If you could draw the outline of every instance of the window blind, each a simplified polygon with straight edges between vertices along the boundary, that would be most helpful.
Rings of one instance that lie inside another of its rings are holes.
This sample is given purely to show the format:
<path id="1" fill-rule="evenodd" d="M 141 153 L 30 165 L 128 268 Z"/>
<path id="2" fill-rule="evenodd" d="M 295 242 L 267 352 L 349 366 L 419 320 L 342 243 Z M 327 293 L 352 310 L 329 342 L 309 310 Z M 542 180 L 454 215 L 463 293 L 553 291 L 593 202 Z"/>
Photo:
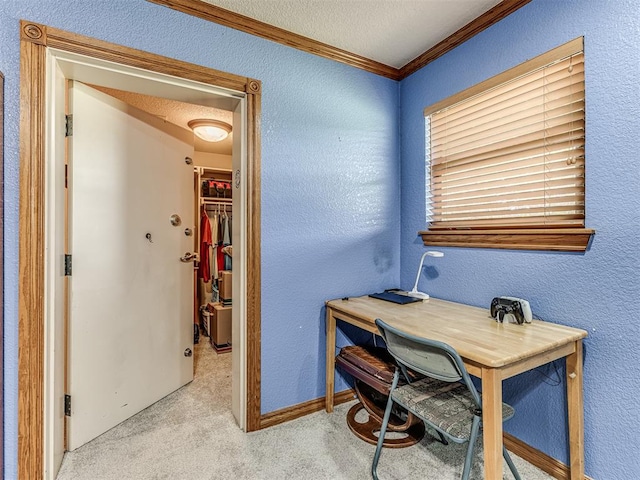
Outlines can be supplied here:
<path id="1" fill-rule="evenodd" d="M 429 229 L 531 227 L 567 227 L 584 226 L 585 182 L 585 112 L 584 54 L 580 51 L 537 68 L 426 116 L 427 164 L 430 187 L 427 202 Z"/>

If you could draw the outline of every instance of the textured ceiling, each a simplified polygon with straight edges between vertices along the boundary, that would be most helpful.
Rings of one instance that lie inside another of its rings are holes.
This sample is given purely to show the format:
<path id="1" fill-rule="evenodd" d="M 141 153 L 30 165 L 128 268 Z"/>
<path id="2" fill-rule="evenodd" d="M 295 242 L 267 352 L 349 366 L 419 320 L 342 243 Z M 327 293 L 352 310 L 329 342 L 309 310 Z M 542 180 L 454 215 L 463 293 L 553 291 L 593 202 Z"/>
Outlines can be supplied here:
<path id="1" fill-rule="evenodd" d="M 396 68 L 400 68 L 493 7 L 502 0 L 201 0 L 208 3 L 260 21 Z M 133 106 L 190 131 L 187 125 L 188 121 L 197 118 L 207 118 L 219 120 L 232 124 L 232 113 L 229 111 L 92 85 L 96 88 Z M 205 142 L 194 136 L 194 147 L 198 151 L 231 155 L 232 135 L 222 142 L 214 143 Z"/>
<path id="2" fill-rule="evenodd" d="M 501 0 L 258 0 L 202 0 L 205 2 L 258 20 L 393 67 L 400 68 L 497 4 Z"/>
<path id="3" fill-rule="evenodd" d="M 136 108 L 161 118 L 190 132 L 188 121 L 195 119 L 209 119 L 220 120 L 232 125 L 232 113 L 224 110 L 166 99 L 157 97 L 92 85 L 92 87 L 116 98 Z M 194 147 L 196 151 L 231 155 L 232 147 L 232 133 L 227 139 L 215 143 L 205 142 L 194 135 Z"/>

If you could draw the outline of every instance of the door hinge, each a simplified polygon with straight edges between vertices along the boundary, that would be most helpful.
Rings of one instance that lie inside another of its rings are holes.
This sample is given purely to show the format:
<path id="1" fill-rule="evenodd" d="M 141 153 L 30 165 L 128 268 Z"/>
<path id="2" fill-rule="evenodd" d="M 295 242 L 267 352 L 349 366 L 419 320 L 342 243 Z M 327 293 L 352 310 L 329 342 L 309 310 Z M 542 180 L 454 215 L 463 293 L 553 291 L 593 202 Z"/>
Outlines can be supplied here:
<path id="1" fill-rule="evenodd" d="M 71 114 L 67 114 L 69 115 L 65 115 L 65 137 L 69 137 L 73 135 L 73 115 Z"/>
<path id="2" fill-rule="evenodd" d="M 64 399 L 64 412 L 65 416 L 71 416 L 71 396 L 67 394 L 65 394 Z"/>
<path id="3" fill-rule="evenodd" d="M 68 188 L 68 164 L 65 164 L 64 173 L 64 183 L 65 189 Z"/>
<path id="4" fill-rule="evenodd" d="M 65 254 L 64 257 L 64 275 L 67 276 L 71 276 L 72 274 L 72 255 L 70 254 Z"/>

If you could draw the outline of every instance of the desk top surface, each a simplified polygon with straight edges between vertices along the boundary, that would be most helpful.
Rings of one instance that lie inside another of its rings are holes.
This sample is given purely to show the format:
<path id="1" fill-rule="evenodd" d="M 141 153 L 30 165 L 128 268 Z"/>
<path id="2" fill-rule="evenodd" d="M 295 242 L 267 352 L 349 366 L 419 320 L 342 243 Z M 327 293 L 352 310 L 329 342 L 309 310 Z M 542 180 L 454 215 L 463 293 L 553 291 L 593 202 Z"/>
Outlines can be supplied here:
<path id="1" fill-rule="evenodd" d="M 511 364 L 551 350 L 587 336 L 587 332 L 583 330 L 547 322 L 535 320 L 530 324 L 521 324 L 499 323 L 490 317 L 487 309 L 431 298 L 423 302 L 401 305 L 369 297 L 352 297 L 347 300 L 332 300 L 327 302 L 327 306 L 338 312 L 342 312 L 374 324 L 376 317 L 398 328 L 418 336 L 426 337 L 444 342 L 455 348 L 462 357 L 485 366 L 496 368 Z"/>

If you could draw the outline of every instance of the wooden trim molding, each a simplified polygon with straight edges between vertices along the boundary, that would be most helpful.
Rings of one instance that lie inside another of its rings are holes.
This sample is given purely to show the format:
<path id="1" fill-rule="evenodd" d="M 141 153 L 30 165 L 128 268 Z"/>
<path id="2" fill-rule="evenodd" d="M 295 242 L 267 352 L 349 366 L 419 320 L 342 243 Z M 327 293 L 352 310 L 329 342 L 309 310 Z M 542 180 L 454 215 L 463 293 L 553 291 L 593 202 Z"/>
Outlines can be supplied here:
<path id="1" fill-rule="evenodd" d="M 504 0 L 433 47 L 399 69 L 318 41 L 216 6 L 199 0 L 147 0 L 148 2 L 160 5 L 228 27 L 270 40 L 302 51 L 316 55 L 395 80 L 401 80 L 405 78 L 507 16 L 532 0 Z"/>
<path id="2" fill-rule="evenodd" d="M 541 451 L 534 448 L 517 438 L 505 432 L 503 436 L 505 448 L 531 464 L 537 467 L 555 478 L 559 480 L 569 480 L 572 478 L 570 468 L 558 460 L 545 454 Z M 583 480 L 593 480 L 585 475 Z"/>
<path id="3" fill-rule="evenodd" d="M 42 28 L 31 25 L 23 25 L 20 49 L 20 127 L 19 262 L 19 307 L 18 386 L 18 470 L 20 479 L 41 478 L 43 470 L 44 360 L 44 184 L 45 88 L 45 47 L 40 43 Z"/>
<path id="4" fill-rule="evenodd" d="M 261 83 L 257 80 L 218 71 L 176 60 L 78 35 L 31 22 L 20 21 L 20 188 L 19 263 L 18 416 L 18 478 L 39 480 L 43 476 L 44 360 L 44 256 L 45 169 L 46 85 L 46 56 L 48 47 L 209 84 L 246 93 L 248 109 L 247 134 L 248 192 L 247 261 L 247 431 L 260 428 L 260 363 L 261 313 L 260 294 L 261 288 L 260 265 L 260 174 L 261 152 L 260 147 Z"/>
<path id="5" fill-rule="evenodd" d="M 545 454 L 510 434 L 504 432 L 503 437 L 505 447 L 511 452 L 533 465 L 559 480 L 571 480 L 571 475 L 570 468 L 558 460 Z M 260 428 L 267 428 L 290 421 L 321 410 L 325 409 L 325 397 L 315 399 L 262 415 L 261 420 Z M 335 405 L 346 403 L 355 399 L 355 393 L 351 388 L 335 394 L 334 400 Z M 585 475 L 583 480 L 593 480 Z"/>
<path id="6" fill-rule="evenodd" d="M 400 70 L 400 79 L 405 78 L 465 42 L 471 38 L 504 18 L 530 2 L 532 0 L 504 0 L 457 31 L 402 67 Z"/>
<path id="7" fill-rule="evenodd" d="M 46 29 L 42 28 L 42 26 L 38 24 L 21 21 L 21 39 L 27 41 L 40 45 L 46 46 L 47 42 Z"/>
<path id="8" fill-rule="evenodd" d="M 429 230 L 417 232 L 422 238 L 425 246 L 483 248 L 530 250 L 585 252 L 596 230 L 584 228 L 560 228 L 550 229 L 506 229 L 450 230 Z"/>
<path id="9" fill-rule="evenodd" d="M 246 291 L 247 313 L 246 366 L 247 370 L 247 431 L 254 431 L 260 429 L 261 401 L 261 270 L 261 230 L 260 226 L 261 210 L 261 164 L 260 160 L 261 144 L 261 82 L 249 78 L 247 85 L 253 93 L 247 97 L 247 157 L 247 189 L 249 193 L 247 217 L 247 280 Z"/>
<path id="10" fill-rule="evenodd" d="M 152 3 L 160 5 L 228 27 L 310 53 L 374 73 L 395 80 L 399 80 L 399 69 L 384 64 L 350 52 L 251 18 L 199 0 L 146 0 Z"/>
<path id="11" fill-rule="evenodd" d="M 161 73 L 233 90 L 252 94 L 257 93 L 252 89 L 259 88 L 260 83 L 244 77 L 223 72 L 139 50 L 121 46 L 49 27 L 43 27 L 45 30 L 46 46 L 74 53 L 86 55 L 99 59 Z"/>
<path id="12" fill-rule="evenodd" d="M 324 409 L 325 407 L 325 397 L 321 397 L 316 399 L 305 402 L 268 413 L 261 416 L 261 428 L 266 428 L 281 424 Z M 349 389 L 335 394 L 334 399 L 334 405 L 346 403 L 355 399 L 355 393 L 353 389 Z"/>

